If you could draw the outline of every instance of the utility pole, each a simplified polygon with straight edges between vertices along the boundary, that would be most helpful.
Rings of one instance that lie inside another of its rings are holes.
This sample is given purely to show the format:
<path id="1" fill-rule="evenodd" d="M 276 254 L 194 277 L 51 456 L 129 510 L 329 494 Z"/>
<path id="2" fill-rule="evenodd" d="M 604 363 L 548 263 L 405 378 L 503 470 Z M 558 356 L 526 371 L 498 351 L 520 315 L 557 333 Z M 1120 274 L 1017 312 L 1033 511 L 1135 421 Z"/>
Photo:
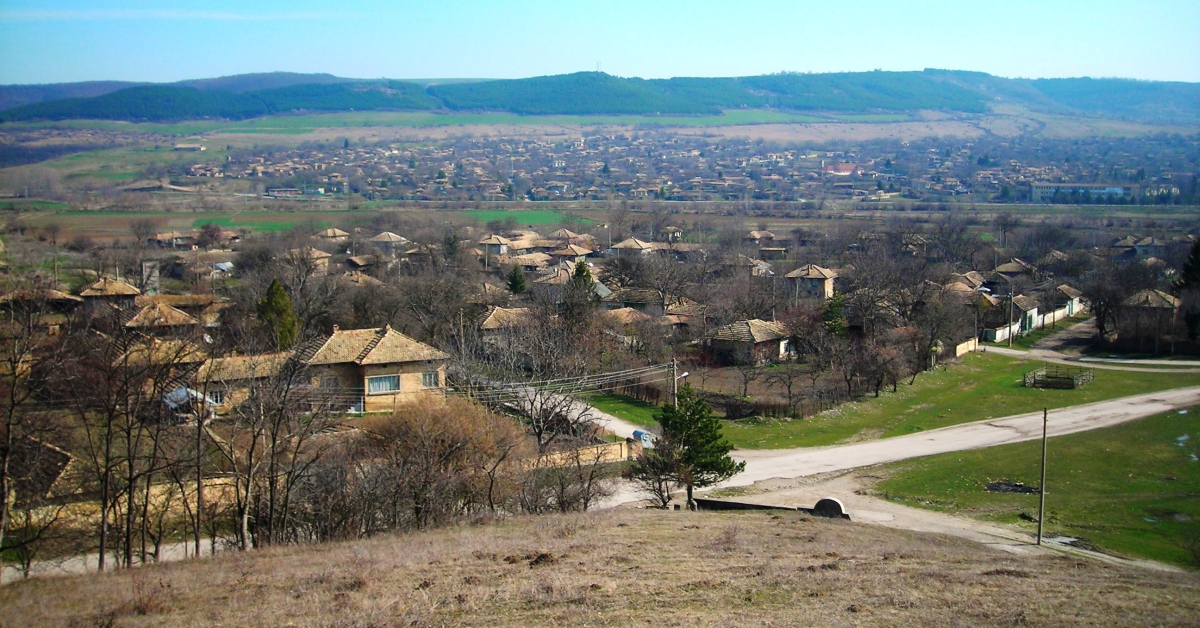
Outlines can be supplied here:
<path id="1" fill-rule="evenodd" d="M 1009 281 L 1010 287 L 1008 315 L 1009 324 L 1007 338 L 1008 349 L 1012 347 L 1012 341 L 1013 331 L 1012 327 L 1013 305 L 1013 286 L 1011 278 Z"/>
<path id="2" fill-rule="evenodd" d="M 1042 458 L 1041 456 L 1041 477 L 1039 489 L 1039 509 L 1037 535 L 1037 546 L 1042 544 L 1045 498 L 1046 472 L 1047 450 L 1047 434 L 1048 412 L 1044 407 L 1043 412 Z"/>
<path id="3" fill-rule="evenodd" d="M 672 361 L 671 365 L 672 369 L 672 397 L 674 406 L 678 404 L 678 376 L 677 361 L 675 357 L 672 357 Z"/>

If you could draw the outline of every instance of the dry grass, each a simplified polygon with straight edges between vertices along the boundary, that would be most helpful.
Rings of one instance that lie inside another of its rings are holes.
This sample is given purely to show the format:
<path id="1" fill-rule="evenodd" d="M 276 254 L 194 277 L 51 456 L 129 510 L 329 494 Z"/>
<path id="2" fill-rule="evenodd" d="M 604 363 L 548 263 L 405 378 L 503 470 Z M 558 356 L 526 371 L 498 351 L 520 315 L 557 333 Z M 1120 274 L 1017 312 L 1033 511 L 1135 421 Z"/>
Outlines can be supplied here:
<path id="1" fill-rule="evenodd" d="M 964 626 L 995 625 L 1194 625 L 1200 614 L 1200 576 L 1131 570 L 1054 554 L 1020 558 L 965 541 L 785 513 L 685 513 L 633 510 L 510 520 L 502 523 L 325 546 L 290 547 L 138 569 L 128 573 L 23 582 L 0 589 L 0 626 L 128 626 L 195 625 L 282 626 L 480 626 L 718 625 L 835 624 Z"/>

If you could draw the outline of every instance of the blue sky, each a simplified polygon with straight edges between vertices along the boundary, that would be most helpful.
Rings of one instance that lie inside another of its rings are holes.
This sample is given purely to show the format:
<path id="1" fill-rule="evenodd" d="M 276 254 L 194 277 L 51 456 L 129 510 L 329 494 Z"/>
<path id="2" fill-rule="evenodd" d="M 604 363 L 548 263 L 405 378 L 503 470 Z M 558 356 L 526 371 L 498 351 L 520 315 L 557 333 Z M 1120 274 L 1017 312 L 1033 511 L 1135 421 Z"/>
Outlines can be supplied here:
<path id="1" fill-rule="evenodd" d="M 643 1 L 541 2 L 532 0 L 342 1 L 279 0 L 184 2 L 137 0 L 0 0 L 0 84 L 106 80 L 168 81 L 264 71 L 324 72 L 361 78 L 512 78 L 597 69 L 624 77 L 735 76 L 785 71 L 817 72 L 941 68 L 975 70 L 1010 77 L 1119 77 L 1200 82 L 1200 0 L 1082 1 L 874 1 Z"/>

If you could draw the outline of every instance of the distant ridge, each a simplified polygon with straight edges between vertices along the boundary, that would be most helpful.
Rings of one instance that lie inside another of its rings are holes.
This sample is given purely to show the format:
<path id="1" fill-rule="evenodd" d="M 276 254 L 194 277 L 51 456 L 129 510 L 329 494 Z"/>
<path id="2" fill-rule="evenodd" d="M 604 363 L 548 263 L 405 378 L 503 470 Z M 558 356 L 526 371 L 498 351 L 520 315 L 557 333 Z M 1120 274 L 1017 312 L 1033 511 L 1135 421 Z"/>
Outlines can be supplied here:
<path id="1" fill-rule="evenodd" d="M 994 103 L 1013 103 L 1041 111 L 1105 116 L 1156 122 L 1200 125 L 1200 84 L 1139 81 L 1123 79 L 1006 79 L 978 72 L 927 70 L 921 72 L 789 73 L 747 77 L 647 79 L 617 77 L 596 71 L 508 80 L 436 80 L 418 81 L 350 79 L 327 74 L 266 73 L 193 80 L 170 84 L 140 84 L 104 82 L 30 86 L 0 86 L 0 105 L 20 103 L 0 111 L 0 122 L 39 120 L 94 119 L 158 122 L 208 118 L 238 119 L 305 111 L 390 110 L 501 111 L 527 115 L 715 115 L 730 109 L 769 109 L 806 112 L 906 112 L 936 110 L 958 113 L 983 113 Z"/>

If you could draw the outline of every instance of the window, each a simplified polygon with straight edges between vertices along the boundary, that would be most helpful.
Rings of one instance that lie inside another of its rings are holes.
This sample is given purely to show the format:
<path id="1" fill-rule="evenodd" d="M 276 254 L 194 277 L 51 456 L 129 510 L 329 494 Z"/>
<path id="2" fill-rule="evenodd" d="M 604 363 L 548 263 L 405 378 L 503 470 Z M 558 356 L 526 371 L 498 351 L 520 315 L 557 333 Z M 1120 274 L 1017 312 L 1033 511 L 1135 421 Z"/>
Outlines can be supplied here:
<path id="1" fill-rule="evenodd" d="M 436 370 L 431 372 L 422 372 L 422 386 L 425 388 L 435 388 L 440 387 L 440 373 Z"/>
<path id="2" fill-rule="evenodd" d="M 379 394 L 397 392 L 400 390 L 400 386 L 399 375 L 372 376 L 367 378 L 367 390 L 368 394 Z"/>
<path id="3" fill-rule="evenodd" d="M 215 405 L 224 405 L 225 401 L 225 390 L 210 390 L 208 393 L 208 397 L 211 402 Z"/>
<path id="4" fill-rule="evenodd" d="M 327 389 L 334 389 L 339 388 L 339 381 L 338 377 L 334 376 L 323 376 L 320 380 L 320 387 Z"/>

